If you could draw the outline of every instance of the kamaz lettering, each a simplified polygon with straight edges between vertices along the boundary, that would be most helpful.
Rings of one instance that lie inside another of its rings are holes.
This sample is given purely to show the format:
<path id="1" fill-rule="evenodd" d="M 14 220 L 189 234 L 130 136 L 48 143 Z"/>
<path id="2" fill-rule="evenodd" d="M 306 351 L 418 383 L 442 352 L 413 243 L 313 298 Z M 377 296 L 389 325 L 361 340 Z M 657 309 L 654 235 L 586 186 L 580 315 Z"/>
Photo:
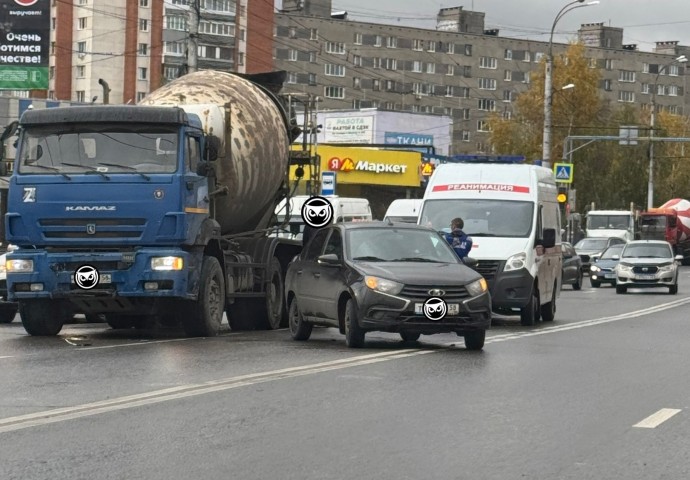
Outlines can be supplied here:
<path id="1" fill-rule="evenodd" d="M 103 211 L 116 211 L 116 206 L 66 206 L 65 211 Z"/>

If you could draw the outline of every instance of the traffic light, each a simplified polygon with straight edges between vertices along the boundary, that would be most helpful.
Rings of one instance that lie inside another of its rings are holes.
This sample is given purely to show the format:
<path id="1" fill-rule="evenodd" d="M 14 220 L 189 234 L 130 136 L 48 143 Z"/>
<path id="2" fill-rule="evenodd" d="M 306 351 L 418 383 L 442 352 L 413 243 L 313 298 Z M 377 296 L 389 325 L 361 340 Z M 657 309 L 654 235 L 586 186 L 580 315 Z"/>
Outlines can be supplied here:
<path id="1" fill-rule="evenodd" d="M 563 186 L 562 187 L 558 187 L 558 190 L 557 199 L 560 204 L 564 204 L 567 203 L 568 199 L 568 191 L 567 187 Z"/>

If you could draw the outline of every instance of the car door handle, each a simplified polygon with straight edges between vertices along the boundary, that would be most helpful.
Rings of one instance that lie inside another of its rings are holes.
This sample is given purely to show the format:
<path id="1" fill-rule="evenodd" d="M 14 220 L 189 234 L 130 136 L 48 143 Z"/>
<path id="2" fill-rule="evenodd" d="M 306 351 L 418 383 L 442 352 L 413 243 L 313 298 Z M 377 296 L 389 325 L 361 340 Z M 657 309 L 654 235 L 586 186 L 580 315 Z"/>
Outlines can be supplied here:
<path id="1" fill-rule="evenodd" d="M 297 270 L 297 275 L 301 275 L 303 272 L 303 270 Z"/>
<path id="2" fill-rule="evenodd" d="M 313 277 L 320 278 L 321 274 L 322 273 L 316 272 L 313 275 L 315 276 Z"/>

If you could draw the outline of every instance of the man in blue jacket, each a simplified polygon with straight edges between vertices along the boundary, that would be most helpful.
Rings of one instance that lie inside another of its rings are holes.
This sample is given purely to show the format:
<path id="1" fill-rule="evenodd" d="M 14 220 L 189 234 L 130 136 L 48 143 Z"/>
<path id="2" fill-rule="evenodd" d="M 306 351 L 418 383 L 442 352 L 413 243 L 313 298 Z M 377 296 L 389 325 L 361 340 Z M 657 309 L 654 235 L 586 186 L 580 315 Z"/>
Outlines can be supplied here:
<path id="1" fill-rule="evenodd" d="M 473 244 L 472 238 L 463 232 L 464 222 L 461 218 L 454 218 L 451 222 L 451 233 L 445 234 L 445 239 L 452 247 L 461 260 L 468 256 Z"/>

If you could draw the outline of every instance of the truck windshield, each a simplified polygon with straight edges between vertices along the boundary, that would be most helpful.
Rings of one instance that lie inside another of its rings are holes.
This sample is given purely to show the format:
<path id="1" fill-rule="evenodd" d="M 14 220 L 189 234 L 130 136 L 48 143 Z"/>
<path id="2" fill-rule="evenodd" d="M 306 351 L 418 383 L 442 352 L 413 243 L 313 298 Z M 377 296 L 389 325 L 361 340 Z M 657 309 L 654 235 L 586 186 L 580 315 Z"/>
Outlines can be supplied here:
<path id="1" fill-rule="evenodd" d="M 525 201 L 487 200 L 465 199 L 448 199 L 446 200 L 429 200 L 425 202 L 420 223 L 438 230 L 449 229 L 451 220 L 457 217 L 463 218 L 464 224 L 463 231 L 469 235 L 477 237 L 485 236 L 490 237 L 507 237 L 524 238 L 530 235 L 533 224 L 534 203 Z"/>
<path id="2" fill-rule="evenodd" d="M 598 229 L 618 229 L 629 230 L 631 215 L 589 215 L 587 219 L 587 229 L 591 230 Z"/>
<path id="3" fill-rule="evenodd" d="M 640 226 L 643 231 L 657 232 L 661 232 L 665 231 L 666 227 L 666 216 L 642 216 Z"/>
<path id="4" fill-rule="evenodd" d="M 136 174 L 143 173 L 174 173 L 177 169 L 178 134 L 175 127 L 146 124 L 115 124 L 71 125 L 32 126 L 25 129 L 22 135 L 19 172 L 23 174 L 48 173 L 52 170 L 55 174 L 97 172 Z"/>

